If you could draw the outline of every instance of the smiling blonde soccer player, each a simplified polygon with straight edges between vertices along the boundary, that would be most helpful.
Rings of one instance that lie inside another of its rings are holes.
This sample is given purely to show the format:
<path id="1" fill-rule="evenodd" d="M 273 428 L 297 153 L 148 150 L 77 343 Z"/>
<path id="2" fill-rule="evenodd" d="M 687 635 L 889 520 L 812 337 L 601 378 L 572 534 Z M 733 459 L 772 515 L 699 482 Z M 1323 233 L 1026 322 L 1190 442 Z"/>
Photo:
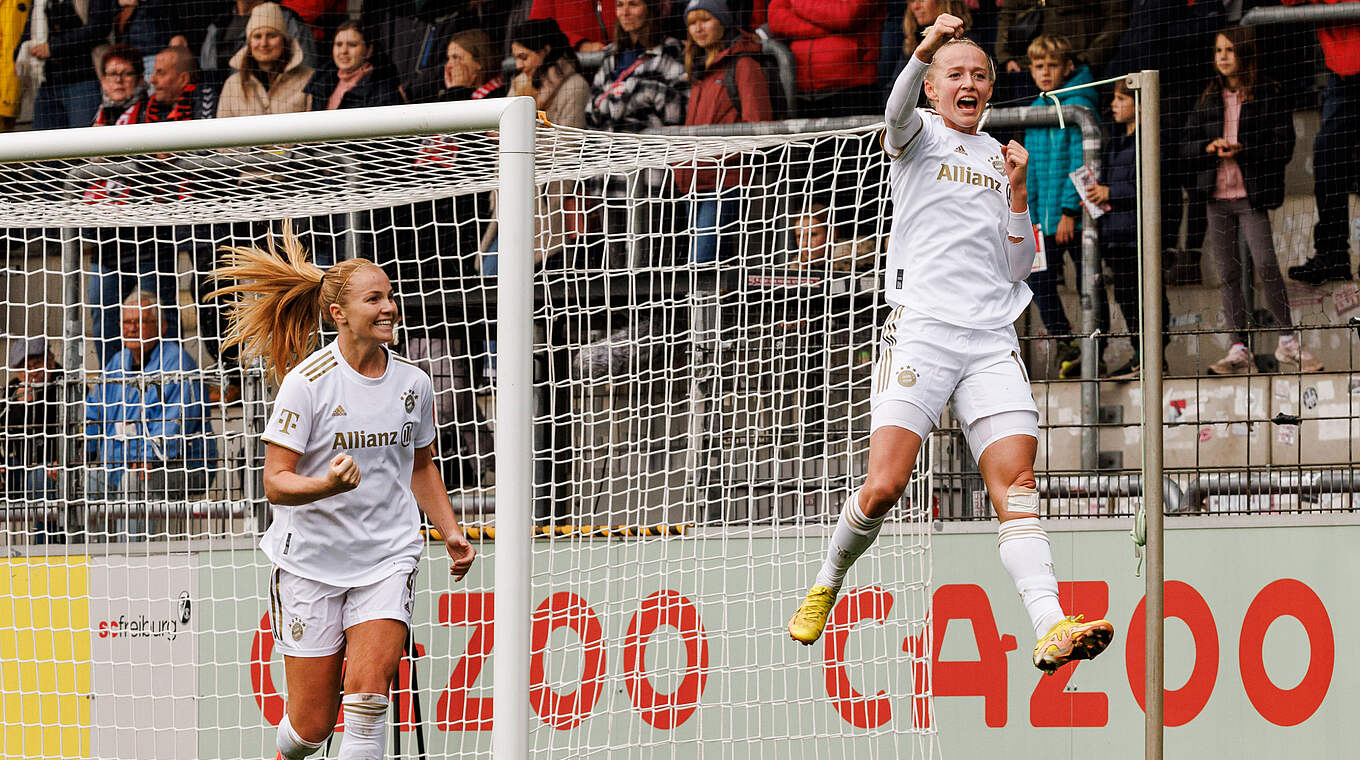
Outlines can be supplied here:
<path id="1" fill-rule="evenodd" d="M 365 259 L 349 259 L 323 271 L 310 263 L 301 245 L 285 229 L 282 255 L 252 248 L 232 248 L 216 277 L 237 281 L 212 295 L 238 294 L 231 307 L 228 345 L 240 343 L 248 353 L 264 357 L 281 386 L 265 434 L 264 488 L 275 516 L 260 545 L 274 565 L 269 584 L 271 628 L 286 665 L 287 710 L 276 731 L 279 757 L 296 760 L 316 752 L 331 733 L 342 705 L 346 729 L 339 753 L 340 758 L 382 758 L 389 688 L 401 657 L 411 618 L 416 569 L 423 546 L 420 511 L 443 535 L 455 580 L 467 573 L 476 555 L 455 518 L 434 458 L 433 384 L 424 372 L 389 349 L 398 312 L 389 279 L 380 267 Z M 334 324 L 338 338 L 314 351 L 318 319 Z"/>
<path id="2" fill-rule="evenodd" d="M 819 639 L 849 566 L 875 541 L 886 513 L 902 498 L 921 445 L 951 399 L 998 515 L 1000 559 L 1016 584 L 1035 629 L 1034 666 L 1049 674 L 1068 661 L 1093 658 L 1107 647 L 1114 634 L 1110 623 L 1063 616 L 1048 538 L 1038 519 L 1039 503 L 1033 469 L 1037 444 L 1038 416 L 1012 323 L 1027 307 L 1032 296 L 1026 284 L 1035 252 L 1026 191 L 1028 153 L 1014 140 L 1005 146 L 977 129 L 994 86 L 995 66 L 978 45 L 960 37 L 962 20 L 942 13 L 929 30 L 897 80 L 888 101 L 883 146 L 891 158 L 890 177 L 894 211 L 886 268 L 886 300 L 895 307 L 886 321 L 872 385 L 872 431 L 866 481 L 844 504 L 825 560 L 810 591 L 787 625 L 791 638 L 807 645 Z M 935 110 L 913 108 L 922 87 Z"/>

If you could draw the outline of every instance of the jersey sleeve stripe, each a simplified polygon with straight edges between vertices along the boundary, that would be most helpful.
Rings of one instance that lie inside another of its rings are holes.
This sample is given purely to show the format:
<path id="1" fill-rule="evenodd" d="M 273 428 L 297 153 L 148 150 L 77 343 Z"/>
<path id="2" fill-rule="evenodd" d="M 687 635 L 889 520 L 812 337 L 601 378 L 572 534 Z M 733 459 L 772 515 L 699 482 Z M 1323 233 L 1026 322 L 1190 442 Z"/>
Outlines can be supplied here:
<path id="1" fill-rule="evenodd" d="M 337 366 L 337 362 L 332 356 L 331 361 L 317 368 L 305 375 L 309 382 L 313 382 L 320 378 L 336 366 Z"/>
<path id="2" fill-rule="evenodd" d="M 300 366 L 299 371 L 305 374 L 310 372 L 321 365 L 334 358 L 333 354 L 328 352 Z"/>
<path id="3" fill-rule="evenodd" d="M 278 446 L 280 447 L 298 454 L 301 456 L 306 454 L 304 452 L 292 447 L 277 441 L 265 438 L 263 439 L 266 444 Z"/>
<path id="4" fill-rule="evenodd" d="M 880 146 L 890 159 L 895 160 L 908 150 L 919 137 L 924 130 L 925 124 L 922 118 L 917 130 L 899 150 L 895 153 L 889 150 L 886 144 L 887 129 L 886 128 L 880 133 L 879 142 Z"/>

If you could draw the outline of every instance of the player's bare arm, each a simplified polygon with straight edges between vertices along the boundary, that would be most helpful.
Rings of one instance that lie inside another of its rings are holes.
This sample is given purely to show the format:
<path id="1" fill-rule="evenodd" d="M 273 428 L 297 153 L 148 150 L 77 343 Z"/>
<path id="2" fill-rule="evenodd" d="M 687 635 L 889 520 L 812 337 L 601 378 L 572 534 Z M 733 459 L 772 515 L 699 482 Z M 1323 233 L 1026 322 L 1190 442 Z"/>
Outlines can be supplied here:
<path id="1" fill-rule="evenodd" d="M 266 448 L 263 478 L 266 498 L 272 503 L 289 506 L 302 505 L 352 490 L 359 485 L 361 478 L 359 467 L 350 455 L 344 453 L 338 454 L 332 459 L 325 477 L 309 477 L 298 474 L 296 470 L 300 457 L 298 453 L 281 446 L 268 444 Z"/>
<path id="2" fill-rule="evenodd" d="M 475 548 L 467 540 L 461 527 L 455 517 L 443 482 L 433 458 L 433 446 L 416 450 L 411 479 L 411 489 L 417 503 L 443 538 L 451 563 L 450 574 L 454 576 L 454 580 L 461 580 L 469 570 L 476 556 Z"/>

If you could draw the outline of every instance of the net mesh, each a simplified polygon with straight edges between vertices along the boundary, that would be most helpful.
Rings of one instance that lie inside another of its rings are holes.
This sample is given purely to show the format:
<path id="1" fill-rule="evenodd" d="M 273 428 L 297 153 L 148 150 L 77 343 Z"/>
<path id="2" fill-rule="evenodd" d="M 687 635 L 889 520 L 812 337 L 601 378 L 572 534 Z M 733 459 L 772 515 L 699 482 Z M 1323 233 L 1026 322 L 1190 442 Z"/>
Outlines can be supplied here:
<path id="1" fill-rule="evenodd" d="M 824 639 L 807 650 L 787 640 L 783 624 L 810 583 L 841 505 L 862 478 L 867 460 L 869 379 L 883 310 L 876 264 L 888 230 L 885 173 L 873 130 L 747 138 L 696 138 L 595 133 L 540 124 L 538 132 L 534 301 L 534 567 L 495 565 L 496 137 L 481 133 L 0 165 L 0 207 L 8 221 L 4 339 L 45 360 L 10 375 L 28 403 L 6 409 L 8 591 L 0 653 L 5 683 L 3 756 L 258 757 L 271 747 L 287 689 L 267 607 L 268 561 L 253 545 L 268 523 L 258 442 L 273 394 L 263 367 L 221 349 L 221 313 L 204 298 L 218 247 L 267 243 L 287 219 L 322 266 L 355 254 L 380 262 L 392 277 L 403 311 L 398 350 L 422 365 L 435 382 L 438 462 L 457 511 L 484 558 L 463 584 L 451 583 L 433 541 L 422 564 L 409 654 L 396 681 L 392 756 L 490 756 L 493 573 L 531 571 L 534 597 L 530 700 L 533 756 L 780 757 L 790 752 L 930 757 L 938 754 L 929 702 L 930 502 L 928 456 L 877 544 L 853 569 Z M 134 368 L 124 348 L 155 334 L 159 347 Z"/>

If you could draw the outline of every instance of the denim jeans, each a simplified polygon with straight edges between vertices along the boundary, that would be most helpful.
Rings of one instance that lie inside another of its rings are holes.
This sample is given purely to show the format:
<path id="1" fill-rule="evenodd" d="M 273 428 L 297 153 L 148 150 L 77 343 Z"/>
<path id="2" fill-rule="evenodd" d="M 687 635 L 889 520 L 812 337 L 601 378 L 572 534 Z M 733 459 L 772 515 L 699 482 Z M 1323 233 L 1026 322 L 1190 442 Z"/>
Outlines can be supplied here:
<path id="1" fill-rule="evenodd" d="M 740 204 L 738 188 L 729 188 L 718 192 L 695 192 L 695 198 L 689 204 L 688 219 L 692 232 L 689 262 L 694 263 L 705 263 L 715 261 L 718 257 L 722 235 L 733 233 L 732 227 L 738 219 Z"/>
<path id="2" fill-rule="evenodd" d="M 121 301 L 136 289 L 140 288 L 157 294 L 162 305 L 161 310 L 164 326 L 161 337 L 174 338 L 179 337 L 178 297 L 177 282 L 170 264 L 152 257 L 137 261 L 136 271 L 122 272 L 112 271 L 97 263 L 93 265 L 94 272 L 89 279 L 89 298 L 92 308 L 96 343 L 102 366 L 121 349 Z"/>
<path id="3" fill-rule="evenodd" d="M 97 79 L 65 85 L 50 85 L 46 83 L 39 87 L 34 103 L 33 130 L 83 127 L 91 126 L 102 101 L 102 93 Z"/>

